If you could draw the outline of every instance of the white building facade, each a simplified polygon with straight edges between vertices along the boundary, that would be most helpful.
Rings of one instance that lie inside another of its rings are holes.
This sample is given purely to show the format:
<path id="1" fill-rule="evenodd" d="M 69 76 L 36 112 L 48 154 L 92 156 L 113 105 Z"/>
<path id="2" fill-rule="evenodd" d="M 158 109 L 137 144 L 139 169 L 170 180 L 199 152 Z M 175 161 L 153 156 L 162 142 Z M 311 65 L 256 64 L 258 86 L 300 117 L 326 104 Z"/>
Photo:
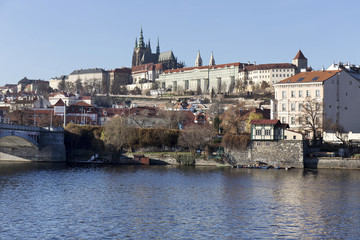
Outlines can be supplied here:
<path id="1" fill-rule="evenodd" d="M 272 103 L 271 116 L 272 119 L 279 119 L 284 123 L 288 123 L 291 129 L 306 130 L 306 117 L 304 114 L 304 104 L 313 103 L 317 106 L 318 112 L 316 122 L 319 127 L 323 129 L 326 120 L 330 120 L 339 124 L 347 131 L 360 132 L 360 125 L 358 122 L 360 115 L 360 81 L 345 71 L 339 70 L 335 71 L 325 71 L 303 72 L 282 81 L 274 85 L 275 95 L 275 99 Z"/>
<path id="2" fill-rule="evenodd" d="M 230 90 L 231 86 L 234 86 L 239 73 L 239 69 L 243 69 L 244 63 L 233 63 L 217 65 L 193 67 L 169 70 L 164 71 L 163 73 L 159 75 L 159 85 L 162 89 L 166 89 L 172 91 L 196 91 L 200 89 L 203 93 L 210 93 L 212 89 L 216 92 L 226 92 Z"/>

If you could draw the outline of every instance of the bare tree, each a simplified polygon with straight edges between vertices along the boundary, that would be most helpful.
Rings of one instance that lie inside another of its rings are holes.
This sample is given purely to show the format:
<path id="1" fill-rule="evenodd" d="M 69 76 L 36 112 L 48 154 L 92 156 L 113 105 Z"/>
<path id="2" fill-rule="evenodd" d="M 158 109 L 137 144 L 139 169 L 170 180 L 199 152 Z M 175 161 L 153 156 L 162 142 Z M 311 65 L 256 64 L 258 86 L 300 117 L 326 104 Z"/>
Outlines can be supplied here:
<path id="1" fill-rule="evenodd" d="M 194 153 L 197 149 L 203 149 L 212 138 L 215 135 L 212 127 L 208 124 L 202 125 L 193 124 L 184 130 L 181 131 L 178 141 L 178 143 L 180 146 L 188 148 L 190 151 Z"/>
<path id="2" fill-rule="evenodd" d="M 149 110 L 146 109 L 136 114 L 131 116 L 131 114 L 128 118 L 132 120 L 136 125 L 136 126 L 141 128 L 145 128 L 146 126 L 149 122 Z"/>
<path id="3" fill-rule="evenodd" d="M 59 82 L 58 87 L 59 91 L 65 91 L 66 90 L 66 86 L 65 79 L 63 79 Z"/>
<path id="4" fill-rule="evenodd" d="M 221 116 L 221 125 L 220 125 L 227 133 L 240 134 L 244 132 L 246 127 L 246 122 L 240 117 L 241 115 L 241 111 L 244 107 L 243 104 L 237 104 L 237 105 L 229 107 Z"/>
<path id="5" fill-rule="evenodd" d="M 103 138 L 105 144 L 109 149 L 114 150 L 121 152 L 127 144 L 131 138 L 135 136 L 136 132 L 134 128 L 129 127 L 126 123 L 126 119 L 122 117 L 116 117 L 118 118 L 114 118 L 105 125 L 104 130 L 104 134 Z"/>
<path id="6" fill-rule="evenodd" d="M 160 111 L 158 114 L 160 118 L 162 118 L 165 123 L 167 129 L 177 129 L 179 125 L 179 123 L 183 125 L 186 120 L 186 115 L 181 111 Z"/>
<path id="7" fill-rule="evenodd" d="M 302 111 L 300 115 L 300 118 L 302 121 L 299 120 L 305 129 L 309 129 L 312 133 L 312 138 L 314 144 L 319 134 L 318 133 L 322 131 L 322 127 L 323 127 L 322 123 L 323 117 L 323 108 L 322 104 L 314 99 L 307 98 L 303 103 L 302 106 Z"/>

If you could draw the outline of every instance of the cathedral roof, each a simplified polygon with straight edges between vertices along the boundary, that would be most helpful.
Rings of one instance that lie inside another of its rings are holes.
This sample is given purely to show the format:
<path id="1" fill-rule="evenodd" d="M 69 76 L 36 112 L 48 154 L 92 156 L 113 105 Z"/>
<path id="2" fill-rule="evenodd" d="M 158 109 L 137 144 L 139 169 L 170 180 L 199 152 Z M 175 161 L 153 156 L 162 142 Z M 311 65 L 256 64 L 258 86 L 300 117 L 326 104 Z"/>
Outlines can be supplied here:
<path id="1" fill-rule="evenodd" d="M 162 61 L 175 60 L 175 59 L 174 55 L 172 51 L 168 51 L 166 52 L 160 53 L 158 60 L 160 62 Z"/>
<path id="2" fill-rule="evenodd" d="M 150 52 L 145 52 L 142 57 L 141 60 L 142 63 L 146 63 L 157 62 L 157 54 L 154 54 Z"/>

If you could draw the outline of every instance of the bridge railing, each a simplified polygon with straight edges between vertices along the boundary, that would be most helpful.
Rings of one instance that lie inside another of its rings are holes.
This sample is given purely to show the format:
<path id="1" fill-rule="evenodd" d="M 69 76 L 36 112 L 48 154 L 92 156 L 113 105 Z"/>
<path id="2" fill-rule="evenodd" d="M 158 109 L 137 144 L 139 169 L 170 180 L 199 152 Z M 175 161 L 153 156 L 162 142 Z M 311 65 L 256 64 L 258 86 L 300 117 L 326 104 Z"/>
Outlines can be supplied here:
<path id="1" fill-rule="evenodd" d="M 18 130 L 21 131 L 44 131 L 61 132 L 65 130 L 61 127 L 40 127 L 34 126 L 16 125 L 0 123 L 0 129 Z"/>

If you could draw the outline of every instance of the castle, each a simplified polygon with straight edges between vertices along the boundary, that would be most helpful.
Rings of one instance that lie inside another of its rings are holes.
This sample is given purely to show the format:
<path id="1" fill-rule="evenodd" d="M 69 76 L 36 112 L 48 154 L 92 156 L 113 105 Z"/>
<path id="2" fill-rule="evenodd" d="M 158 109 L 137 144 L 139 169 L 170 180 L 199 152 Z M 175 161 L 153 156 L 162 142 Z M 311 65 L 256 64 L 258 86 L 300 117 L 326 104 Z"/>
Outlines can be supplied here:
<path id="1" fill-rule="evenodd" d="M 135 40 L 135 45 L 133 53 L 132 62 L 132 67 L 146 64 L 151 63 L 152 63 L 156 64 L 161 63 L 163 67 L 163 69 L 175 69 L 184 67 L 184 63 L 178 63 L 177 60 L 172 51 L 169 51 L 160 53 L 159 38 L 157 42 L 156 52 L 152 53 L 150 42 L 150 38 L 147 45 L 145 44 L 143 36 L 143 32 L 141 28 L 140 34 L 139 41 Z"/>

